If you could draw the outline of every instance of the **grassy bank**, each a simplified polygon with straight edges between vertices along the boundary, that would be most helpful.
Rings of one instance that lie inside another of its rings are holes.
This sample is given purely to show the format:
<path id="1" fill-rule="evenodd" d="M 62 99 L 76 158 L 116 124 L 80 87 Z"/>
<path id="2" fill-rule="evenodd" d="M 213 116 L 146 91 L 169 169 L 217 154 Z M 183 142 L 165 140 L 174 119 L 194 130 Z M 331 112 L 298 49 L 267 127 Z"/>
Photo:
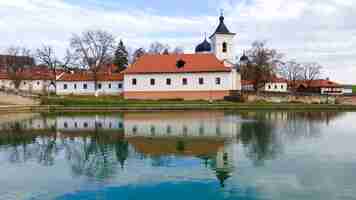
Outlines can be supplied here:
<path id="1" fill-rule="evenodd" d="M 282 104 L 260 102 L 256 103 L 240 103 L 224 101 L 216 101 L 212 102 L 204 101 L 182 101 L 176 100 L 168 101 L 170 100 L 150 101 L 126 100 L 119 97 L 90 97 L 84 96 L 80 97 L 68 96 L 66 97 L 59 97 L 43 98 L 42 101 L 43 109 L 48 109 L 52 111 L 118 111 L 129 110 L 133 111 L 148 110 L 276 110 L 305 111 L 312 110 L 321 111 L 325 110 L 336 111 L 356 111 L 356 106 L 346 105 L 337 105 L 315 104 L 280 103 Z"/>

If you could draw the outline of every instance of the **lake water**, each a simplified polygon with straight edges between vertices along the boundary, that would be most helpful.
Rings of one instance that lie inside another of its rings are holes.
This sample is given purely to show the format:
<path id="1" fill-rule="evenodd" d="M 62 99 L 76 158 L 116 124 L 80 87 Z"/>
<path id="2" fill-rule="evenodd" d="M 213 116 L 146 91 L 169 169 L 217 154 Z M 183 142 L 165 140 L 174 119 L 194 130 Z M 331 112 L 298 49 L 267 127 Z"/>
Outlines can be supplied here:
<path id="1" fill-rule="evenodd" d="M 313 200 L 356 199 L 356 113 L 318 112 L 225 112 L 219 111 L 203 112 L 190 111 L 186 112 L 137 112 L 106 114 L 76 114 L 72 113 L 58 115 L 22 114 L 0 115 L 0 200 L 45 200 L 49 199 L 62 200 L 112 200 L 116 199 L 125 200 L 148 199 L 161 200 L 194 200 L 266 199 L 275 200 L 306 199 Z"/>

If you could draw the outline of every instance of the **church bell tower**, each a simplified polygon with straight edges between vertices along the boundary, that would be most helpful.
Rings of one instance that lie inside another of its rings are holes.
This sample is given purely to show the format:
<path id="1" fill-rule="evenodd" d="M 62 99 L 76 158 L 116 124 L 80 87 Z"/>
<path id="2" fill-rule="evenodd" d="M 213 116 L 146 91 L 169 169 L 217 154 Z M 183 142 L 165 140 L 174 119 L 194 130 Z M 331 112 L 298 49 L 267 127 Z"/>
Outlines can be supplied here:
<path id="1" fill-rule="evenodd" d="M 226 61 L 233 63 L 235 62 L 234 57 L 234 38 L 236 34 L 229 31 L 224 22 L 225 17 L 224 19 L 223 13 L 222 13 L 219 19 L 219 24 L 213 35 L 209 36 L 212 42 L 212 50 L 213 52 L 219 60 Z"/>

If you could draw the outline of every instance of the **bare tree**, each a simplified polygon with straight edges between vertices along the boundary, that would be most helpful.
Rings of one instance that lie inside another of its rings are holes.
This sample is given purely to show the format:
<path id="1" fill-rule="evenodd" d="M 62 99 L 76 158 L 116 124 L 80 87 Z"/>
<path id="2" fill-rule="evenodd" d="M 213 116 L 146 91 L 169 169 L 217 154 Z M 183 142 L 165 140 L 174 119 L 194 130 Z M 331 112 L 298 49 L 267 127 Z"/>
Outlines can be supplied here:
<path id="1" fill-rule="evenodd" d="M 140 48 L 136 50 L 135 50 L 132 56 L 132 63 L 135 63 L 138 59 L 139 58 L 145 54 L 146 54 L 146 50 L 144 48 Z"/>
<path id="2" fill-rule="evenodd" d="M 31 55 L 31 50 L 24 47 L 16 46 L 11 46 L 13 47 L 9 47 L 6 51 L 7 56 L 6 67 L 9 77 L 14 85 L 15 89 L 18 89 L 22 80 L 24 79 L 22 72 L 26 66 L 33 65 L 35 64 L 33 57 Z"/>
<path id="3" fill-rule="evenodd" d="M 283 77 L 288 80 L 292 89 L 295 90 L 296 84 L 297 81 L 302 79 L 302 75 L 303 69 L 300 63 L 295 62 L 297 61 L 292 60 L 285 63 L 280 63 L 279 68 L 279 74 Z"/>
<path id="4" fill-rule="evenodd" d="M 183 48 L 179 47 L 175 47 L 173 51 L 172 52 L 172 53 L 177 54 L 183 54 L 184 52 Z"/>
<path id="5" fill-rule="evenodd" d="M 302 64 L 302 76 L 303 80 L 308 81 L 312 81 L 320 78 L 322 74 L 321 71 L 323 67 L 320 64 L 316 63 L 306 63 Z"/>
<path id="6" fill-rule="evenodd" d="M 69 50 L 66 51 L 66 55 L 60 60 L 57 56 L 55 50 L 52 46 L 47 45 L 43 45 L 42 47 L 37 49 L 36 52 L 36 57 L 38 61 L 42 64 L 46 65 L 50 69 L 54 71 L 54 73 L 56 69 L 60 67 L 67 67 L 70 63 L 72 59 L 71 52 L 70 54 Z"/>
<path id="7" fill-rule="evenodd" d="M 250 73 L 245 73 L 250 76 L 245 78 L 252 80 L 255 82 L 255 89 L 257 90 L 262 86 L 270 79 L 275 75 L 277 66 L 283 56 L 283 55 L 277 52 L 277 50 L 266 47 L 266 41 L 254 41 L 251 49 L 247 51 L 247 56 L 249 57 L 250 61 L 248 65 L 246 65 L 246 70 L 250 70 L 252 72 Z"/>
<path id="8" fill-rule="evenodd" d="M 149 49 L 148 52 L 150 54 L 163 54 L 163 53 L 167 48 L 169 52 L 170 47 L 168 46 L 170 45 L 159 43 L 161 42 L 155 42 L 151 44 Z"/>
<path id="9" fill-rule="evenodd" d="M 103 65 L 112 61 L 114 49 L 115 49 L 115 37 L 111 34 L 105 31 L 99 30 L 92 30 L 81 33 L 81 35 L 74 34 L 70 41 L 70 45 L 74 52 L 74 58 L 80 66 L 87 68 L 91 70 L 94 76 L 95 86 L 95 91 L 97 88 L 97 74 L 100 69 Z"/>

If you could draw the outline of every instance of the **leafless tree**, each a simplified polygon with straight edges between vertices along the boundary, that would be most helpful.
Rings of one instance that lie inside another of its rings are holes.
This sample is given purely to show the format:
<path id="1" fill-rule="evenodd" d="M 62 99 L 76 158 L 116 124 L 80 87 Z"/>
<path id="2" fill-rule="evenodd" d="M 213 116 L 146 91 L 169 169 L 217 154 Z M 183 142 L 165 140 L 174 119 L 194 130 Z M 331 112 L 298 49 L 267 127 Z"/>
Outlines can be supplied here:
<path id="1" fill-rule="evenodd" d="M 262 86 L 270 79 L 274 76 L 277 70 L 277 66 L 281 61 L 283 55 L 279 53 L 274 49 L 268 48 L 265 41 L 254 41 L 251 49 L 247 51 L 247 56 L 249 57 L 250 61 L 248 65 L 246 65 L 246 70 L 249 70 L 248 77 L 243 77 L 249 80 L 253 80 L 255 83 L 255 89 L 258 90 Z"/>
<path id="2" fill-rule="evenodd" d="M 115 49 L 115 37 L 111 34 L 105 31 L 99 30 L 84 31 L 81 35 L 74 34 L 70 41 L 70 45 L 73 50 L 73 57 L 80 66 L 87 68 L 91 70 L 94 76 L 95 84 L 95 91 L 97 88 L 97 74 L 100 69 L 103 65 L 112 61 L 114 49 Z"/>
<path id="3" fill-rule="evenodd" d="M 143 48 L 139 48 L 135 50 L 132 56 L 132 63 L 135 63 L 139 58 L 145 54 L 146 54 L 146 50 Z"/>
<path id="4" fill-rule="evenodd" d="M 183 54 L 184 52 L 183 48 L 179 47 L 178 47 L 174 48 L 174 50 L 172 52 L 172 53 L 177 54 Z"/>
<path id="5" fill-rule="evenodd" d="M 302 76 L 303 80 L 308 81 L 312 81 L 320 78 L 322 74 L 322 72 L 321 71 L 323 67 L 320 64 L 316 63 L 305 63 L 303 64 L 302 65 Z"/>
<path id="6" fill-rule="evenodd" d="M 148 52 L 150 54 L 163 54 L 165 50 L 169 51 L 170 48 L 168 44 L 163 44 L 159 42 L 155 42 L 151 44 L 149 49 Z"/>
<path id="7" fill-rule="evenodd" d="M 14 85 L 15 88 L 18 89 L 23 78 L 21 71 L 23 71 L 26 66 L 33 65 L 35 64 L 33 57 L 31 55 L 31 50 L 24 47 L 16 46 L 11 46 L 13 47 L 9 47 L 6 51 L 7 56 L 6 67 L 9 77 Z"/>
<path id="8" fill-rule="evenodd" d="M 292 60 L 285 63 L 280 63 L 278 68 L 279 72 L 279 74 L 290 82 L 290 85 L 293 90 L 295 90 L 296 84 L 297 81 L 302 79 L 302 75 L 303 69 L 301 64 L 296 62 L 295 60 Z"/>
<path id="9" fill-rule="evenodd" d="M 37 59 L 40 63 L 45 65 L 52 70 L 55 71 L 55 69 L 59 68 L 60 67 L 67 67 L 70 63 L 72 59 L 72 57 L 68 49 L 66 52 L 66 55 L 61 60 L 59 59 L 58 58 L 54 48 L 51 46 L 47 45 L 43 45 L 42 47 L 37 49 L 36 52 L 36 57 Z"/>

